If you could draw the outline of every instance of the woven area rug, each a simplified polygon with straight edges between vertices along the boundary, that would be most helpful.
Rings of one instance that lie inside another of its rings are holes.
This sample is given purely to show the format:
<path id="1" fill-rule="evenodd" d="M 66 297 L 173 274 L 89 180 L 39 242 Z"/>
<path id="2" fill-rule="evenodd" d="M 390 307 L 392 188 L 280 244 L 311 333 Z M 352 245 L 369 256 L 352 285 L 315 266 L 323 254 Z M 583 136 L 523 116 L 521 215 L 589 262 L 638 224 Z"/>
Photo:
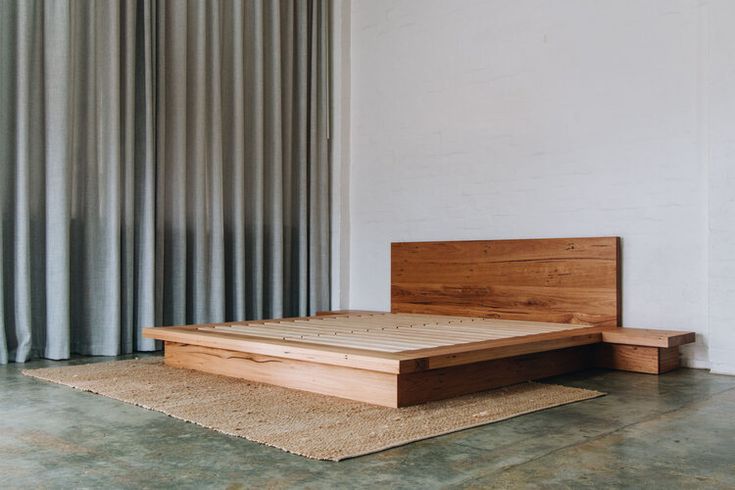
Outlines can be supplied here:
<path id="1" fill-rule="evenodd" d="M 23 374 L 98 394 L 153 410 L 227 434 L 244 438 L 310 458 L 336 461 L 380 451 L 412 442 L 494 422 L 545 409 L 602 396 L 601 392 L 549 384 L 527 383 L 438 402 L 398 409 L 388 408 L 194 371 L 166 367 L 160 357 L 133 360 L 105 362 L 66 367 L 25 370 Z"/>

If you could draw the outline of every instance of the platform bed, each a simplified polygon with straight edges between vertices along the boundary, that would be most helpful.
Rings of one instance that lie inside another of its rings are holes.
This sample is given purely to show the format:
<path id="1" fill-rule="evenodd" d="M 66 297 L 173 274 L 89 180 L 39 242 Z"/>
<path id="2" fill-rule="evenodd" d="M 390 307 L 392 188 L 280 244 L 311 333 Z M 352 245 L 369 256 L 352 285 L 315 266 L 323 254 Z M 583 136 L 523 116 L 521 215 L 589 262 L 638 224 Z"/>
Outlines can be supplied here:
<path id="1" fill-rule="evenodd" d="M 402 407 L 599 366 L 658 374 L 679 366 L 679 345 L 695 340 L 693 333 L 620 328 L 620 246 L 618 238 L 603 238 L 404 243 L 392 244 L 392 313 L 370 312 L 328 312 L 311 317 L 145 329 L 145 336 L 165 341 L 165 363 L 171 366 L 192 369 L 393 407 Z"/>

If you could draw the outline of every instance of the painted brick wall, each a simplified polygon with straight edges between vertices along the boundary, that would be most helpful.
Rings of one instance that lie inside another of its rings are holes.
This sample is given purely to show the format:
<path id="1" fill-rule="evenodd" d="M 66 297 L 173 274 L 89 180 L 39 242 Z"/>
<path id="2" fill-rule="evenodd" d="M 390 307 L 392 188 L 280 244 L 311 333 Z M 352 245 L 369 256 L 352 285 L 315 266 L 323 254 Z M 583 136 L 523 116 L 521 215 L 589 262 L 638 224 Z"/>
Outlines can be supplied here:
<path id="1" fill-rule="evenodd" d="M 389 243 L 393 241 L 618 235 L 624 238 L 624 322 L 629 326 L 696 330 L 699 343 L 686 349 L 686 363 L 695 366 L 708 366 L 709 320 L 733 325 L 733 315 L 727 303 L 735 275 L 735 264 L 728 254 L 735 243 L 732 201 L 732 139 L 720 138 L 721 163 L 709 170 L 709 113 L 716 97 L 732 97 L 732 80 L 711 95 L 707 79 L 710 45 L 708 4 L 694 0 L 602 1 L 352 0 L 351 25 L 350 307 L 373 309 L 389 309 Z M 720 131 L 732 135 L 732 108 L 727 109 Z M 722 271 L 722 279 L 707 276 L 713 265 Z M 723 333 L 729 340 L 728 352 L 735 355 L 732 334 Z M 708 230 L 710 224 L 717 237 L 710 248 Z"/>
<path id="2" fill-rule="evenodd" d="M 710 162 L 709 181 L 710 234 L 709 239 L 709 345 L 711 368 L 716 372 L 735 374 L 735 28 L 735 3 L 730 0 L 717 0 L 710 3 L 706 11 L 708 28 L 706 32 L 708 41 L 706 72 L 708 109 L 706 133 L 709 137 L 708 153 Z"/>

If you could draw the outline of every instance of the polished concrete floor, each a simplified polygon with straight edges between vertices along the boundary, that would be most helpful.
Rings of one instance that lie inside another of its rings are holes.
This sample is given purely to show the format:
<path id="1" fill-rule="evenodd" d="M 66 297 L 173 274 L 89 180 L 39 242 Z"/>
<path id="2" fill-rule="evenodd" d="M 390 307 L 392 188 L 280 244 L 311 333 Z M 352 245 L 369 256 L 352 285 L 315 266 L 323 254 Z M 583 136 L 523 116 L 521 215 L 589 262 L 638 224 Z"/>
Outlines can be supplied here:
<path id="1" fill-rule="evenodd" d="M 120 402 L 21 376 L 20 368 L 63 364 L 39 361 L 24 365 L 0 366 L 0 487 L 5 488 L 390 488 L 686 488 L 735 488 L 735 377 L 711 375 L 704 371 L 684 369 L 658 377 L 646 375 L 598 370 L 555 378 L 554 382 L 606 391 L 610 395 L 428 440 L 376 454 L 336 463 L 313 461 L 241 439 L 231 437 Z M 92 358 L 68 362 L 102 362 L 110 359 Z"/>

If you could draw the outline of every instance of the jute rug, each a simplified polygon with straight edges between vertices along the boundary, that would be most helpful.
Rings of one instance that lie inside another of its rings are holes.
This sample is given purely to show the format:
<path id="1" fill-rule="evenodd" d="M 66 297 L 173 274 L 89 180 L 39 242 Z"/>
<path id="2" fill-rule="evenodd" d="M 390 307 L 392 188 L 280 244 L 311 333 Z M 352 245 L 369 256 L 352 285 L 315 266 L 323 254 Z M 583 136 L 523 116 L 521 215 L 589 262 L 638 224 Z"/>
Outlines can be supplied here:
<path id="1" fill-rule="evenodd" d="M 380 451 L 412 442 L 494 422 L 549 408 L 602 396 L 601 392 L 549 384 L 525 383 L 505 388 L 407 408 L 393 409 L 194 371 L 171 368 L 164 365 L 160 357 L 62 367 L 25 370 L 26 375 L 102 395 L 153 410 L 227 434 L 244 438 L 310 458 L 336 461 Z"/>

